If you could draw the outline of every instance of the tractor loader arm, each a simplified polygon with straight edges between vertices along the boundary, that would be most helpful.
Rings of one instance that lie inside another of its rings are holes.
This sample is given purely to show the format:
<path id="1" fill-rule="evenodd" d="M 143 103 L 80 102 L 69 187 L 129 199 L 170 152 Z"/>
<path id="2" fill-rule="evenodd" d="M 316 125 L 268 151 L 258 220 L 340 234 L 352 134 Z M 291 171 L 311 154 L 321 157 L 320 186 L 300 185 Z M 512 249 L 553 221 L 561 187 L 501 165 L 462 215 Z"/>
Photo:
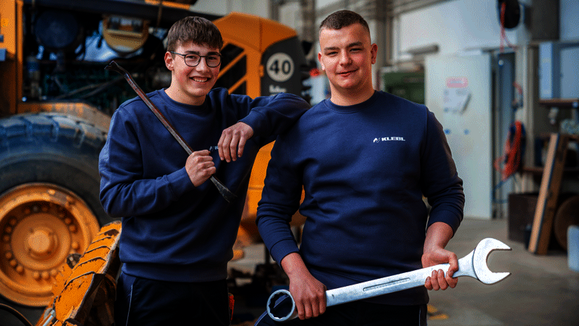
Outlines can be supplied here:
<path id="1" fill-rule="evenodd" d="M 80 257 L 69 256 L 68 264 L 63 265 L 59 273 L 55 278 L 53 289 L 54 298 L 47 307 L 36 325 L 38 326 L 63 325 L 106 326 L 114 324 L 114 302 L 116 291 L 116 281 L 121 265 L 118 252 L 118 246 L 121 230 L 121 221 L 116 221 L 103 226 L 98 234 Z"/>

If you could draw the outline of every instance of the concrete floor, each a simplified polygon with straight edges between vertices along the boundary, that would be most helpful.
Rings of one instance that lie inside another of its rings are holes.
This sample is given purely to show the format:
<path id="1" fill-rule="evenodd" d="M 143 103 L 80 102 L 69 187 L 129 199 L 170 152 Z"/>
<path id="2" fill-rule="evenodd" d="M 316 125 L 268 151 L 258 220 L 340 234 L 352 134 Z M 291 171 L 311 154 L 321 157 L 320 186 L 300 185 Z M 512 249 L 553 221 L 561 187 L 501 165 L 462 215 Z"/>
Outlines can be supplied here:
<path id="1" fill-rule="evenodd" d="M 471 278 L 461 278 L 457 287 L 451 291 L 431 292 L 431 304 L 449 316 L 448 320 L 432 321 L 428 325 L 464 325 L 579 325 L 579 274 L 569 269 L 566 251 L 551 251 L 547 255 L 539 256 L 529 253 L 522 243 L 507 240 L 507 226 L 504 220 L 493 221 L 465 220 L 448 247 L 461 257 L 469 252 L 482 238 L 491 237 L 503 241 L 512 248 L 512 251 L 497 251 L 492 253 L 489 258 L 490 269 L 494 271 L 508 271 L 513 274 L 496 285 L 485 285 Z"/>
<path id="2" fill-rule="evenodd" d="M 513 251 L 494 251 L 489 258 L 489 265 L 492 271 L 508 271 L 512 274 L 504 280 L 494 285 L 485 285 L 469 277 L 461 277 L 456 288 L 445 291 L 430 291 L 431 300 L 430 305 L 439 311 L 431 315 L 428 326 L 443 325 L 447 326 L 528 325 L 579 325 L 579 273 L 569 270 L 567 255 L 564 251 L 551 251 L 546 255 L 539 256 L 529 253 L 523 244 L 508 240 L 506 220 L 483 220 L 465 219 L 448 247 L 461 258 L 474 249 L 480 240 L 491 237 L 502 241 L 511 247 Z M 256 263 L 262 263 L 264 259 L 263 246 L 255 245 L 245 249 L 245 259 L 230 263 L 230 267 L 241 270 L 250 271 Z M 261 313 L 263 309 L 249 308 L 241 305 L 236 308 L 237 313 Z"/>

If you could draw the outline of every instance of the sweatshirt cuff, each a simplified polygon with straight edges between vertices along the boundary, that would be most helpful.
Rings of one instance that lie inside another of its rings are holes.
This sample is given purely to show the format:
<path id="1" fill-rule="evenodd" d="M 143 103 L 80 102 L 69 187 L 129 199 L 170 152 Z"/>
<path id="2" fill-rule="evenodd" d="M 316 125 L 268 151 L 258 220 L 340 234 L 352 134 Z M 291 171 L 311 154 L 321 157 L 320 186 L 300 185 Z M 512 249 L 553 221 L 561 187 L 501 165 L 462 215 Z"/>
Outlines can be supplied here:
<path id="1" fill-rule="evenodd" d="M 179 195 L 192 190 L 196 188 L 191 181 L 186 171 L 185 167 L 184 167 L 168 175 L 167 178 L 171 189 L 174 195 Z"/>
<path id="2" fill-rule="evenodd" d="M 267 120 L 263 113 L 256 111 L 251 111 L 249 115 L 239 121 L 245 123 L 250 126 L 253 130 L 254 136 L 260 136 L 267 135 L 269 129 L 268 125 Z"/>
<path id="3" fill-rule="evenodd" d="M 299 250 L 294 240 L 282 240 L 273 245 L 270 250 L 270 253 L 273 258 L 277 263 L 278 265 L 280 264 L 282 259 L 289 254 L 295 252 L 299 252 Z"/>
<path id="4" fill-rule="evenodd" d="M 428 227 L 437 222 L 442 222 L 447 224 L 452 228 L 453 232 L 453 234 L 456 234 L 456 232 L 460 224 L 462 219 L 455 214 L 451 211 L 447 210 L 443 210 L 431 215 L 428 222 Z"/>

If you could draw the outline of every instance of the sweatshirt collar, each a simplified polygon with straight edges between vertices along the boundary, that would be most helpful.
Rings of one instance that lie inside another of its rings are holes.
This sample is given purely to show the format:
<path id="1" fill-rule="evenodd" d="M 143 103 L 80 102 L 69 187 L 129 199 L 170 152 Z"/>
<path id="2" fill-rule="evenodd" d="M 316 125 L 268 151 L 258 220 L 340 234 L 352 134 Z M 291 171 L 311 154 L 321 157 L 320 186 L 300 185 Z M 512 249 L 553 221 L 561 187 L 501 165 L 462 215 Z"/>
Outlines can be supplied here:
<path id="1" fill-rule="evenodd" d="M 186 104 L 176 101 L 172 99 L 166 94 L 165 89 L 159 91 L 160 96 L 168 103 L 170 108 L 175 110 L 182 111 L 190 113 L 206 113 L 210 111 L 210 108 L 208 104 L 208 94 L 206 97 L 204 103 L 198 106 Z"/>
<path id="2" fill-rule="evenodd" d="M 363 102 L 348 106 L 342 106 L 332 103 L 330 99 L 325 99 L 323 102 L 329 109 L 338 113 L 343 113 L 343 114 L 359 112 L 373 105 L 376 100 L 377 100 L 378 96 L 378 92 L 376 90 L 370 98 Z"/>

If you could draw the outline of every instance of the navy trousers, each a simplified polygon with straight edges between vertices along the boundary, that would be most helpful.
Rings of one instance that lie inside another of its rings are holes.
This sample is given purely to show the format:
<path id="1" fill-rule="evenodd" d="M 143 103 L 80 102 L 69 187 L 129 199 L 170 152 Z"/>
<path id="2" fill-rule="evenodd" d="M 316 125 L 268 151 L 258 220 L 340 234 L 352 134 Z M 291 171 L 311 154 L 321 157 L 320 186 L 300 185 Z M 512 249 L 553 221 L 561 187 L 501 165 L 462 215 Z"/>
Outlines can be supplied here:
<path id="1" fill-rule="evenodd" d="M 225 280 L 212 282 L 192 283 L 157 281 L 133 276 L 121 273 L 117 285 L 117 298 L 115 304 L 115 326 L 122 326 L 137 325 L 142 326 L 165 325 L 230 325 L 229 297 L 227 285 Z"/>

